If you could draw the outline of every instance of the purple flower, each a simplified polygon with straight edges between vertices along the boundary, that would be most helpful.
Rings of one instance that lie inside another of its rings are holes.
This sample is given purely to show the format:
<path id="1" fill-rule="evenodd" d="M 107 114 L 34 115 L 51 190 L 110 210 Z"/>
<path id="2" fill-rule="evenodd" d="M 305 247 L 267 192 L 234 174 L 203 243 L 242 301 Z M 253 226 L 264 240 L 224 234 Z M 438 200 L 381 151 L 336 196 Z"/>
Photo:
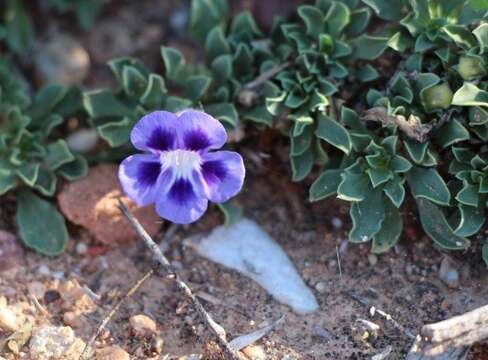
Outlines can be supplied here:
<path id="1" fill-rule="evenodd" d="M 193 110 L 186 110 L 176 114 L 164 111 L 155 111 L 141 118 L 131 131 L 131 141 L 136 148 L 147 153 L 129 156 L 121 164 L 119 170 L 119 179 L 126 194 L 141 207 L 155 202 L 158 214 L 163 218 L 179 224 L 191 223 L 200 218 L 207 209 L 208 201 L 222 203 L 234 196 L 242 189 L 245 173 L 243 159 L 238 153 L 229 151 L 209 151 L 221 148 L 227 140 L 227 134 L 221 123 L 206 113 Z"/>

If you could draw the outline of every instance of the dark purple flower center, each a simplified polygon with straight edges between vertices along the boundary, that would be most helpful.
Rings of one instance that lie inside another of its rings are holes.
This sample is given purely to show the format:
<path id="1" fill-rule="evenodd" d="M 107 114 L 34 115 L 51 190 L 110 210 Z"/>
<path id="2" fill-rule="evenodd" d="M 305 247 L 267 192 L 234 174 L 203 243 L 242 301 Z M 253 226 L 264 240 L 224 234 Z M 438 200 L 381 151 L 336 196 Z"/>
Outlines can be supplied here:
<path id="1" fill-rule="evenodd" d="M 176 202 L 180 205 L 184 205 L 188 203 L 196 197 L 194 192 L 193 187 L 190 181 L 181 177 L 180 179 L 177 179 L 171 188 L 168 195 L 170 199 Z"/>
<path id="2" fill-rule="evenodd" d="M 189 150 L 196 151 L 202 150 L 209 147 L 211 144 L 210 140 L 205 132 L 201 129 L 195 129 L 185 133 L 184 138 L 184 142 L 185 148 Z"/>
<path id="3" fill-rule="evenodd" d="M 161 164 L 158 162 L 141 162 L 138 167 L 138 181 L 145 186 L 153 186 L 156 182 L 161 171 Z"/>
<path id="4" fill-rule="evenodd" d="M 208 161 L 203 164 L 201 168 L 202 174 L 207 183 L 214 183 L 223 181 L 227 175 L 227 169 L 224 164 L 220 161 Z"/>
<path id="5" fill-rule="evenodd" d="M 156 128 L 151 134 L 148 141 L 147 145 L 151 148 L 156 150 L 165 151 L 172 149 L 174 147 L 175 139 L 174 134 L 167 130 L 160 128 Z"/>

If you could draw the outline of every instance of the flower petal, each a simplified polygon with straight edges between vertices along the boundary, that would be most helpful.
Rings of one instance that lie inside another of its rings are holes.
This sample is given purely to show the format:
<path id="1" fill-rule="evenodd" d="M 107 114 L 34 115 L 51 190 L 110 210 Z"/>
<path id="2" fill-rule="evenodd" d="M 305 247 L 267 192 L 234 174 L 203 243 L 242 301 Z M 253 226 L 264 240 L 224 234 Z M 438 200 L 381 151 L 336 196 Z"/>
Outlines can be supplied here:
<path id="1" fill-rule="evenodd" d="M 178 120 L 175 114 L 165 111 L 155 111 L 141 118 L 134 127 L 131 133 L 131 142 L 138 150 L 163 151 L 170 150 L 176 148 L 177 142 L 177 137 L 176 128 L 178 125 Z"/>
<path id="2" fill-rule="evenodd" d="M 201 168 L 201 172 L 205 185 L 208 198 L 213 202 L 219 203 L 227 201 L 241 190 L 243 185 L 245 174 L 244 164 L 241 155 L 235 152 L 227 151 L 220 151 L 212 153 L 208 153 L 202 156 L 203 162 Z"/>
<path id="3" fill-rule="evenodd" d="M 177 130 L 180 136 L 180 147 L 183 149 L 197 151 L 206 151 L 210 149 L 218 149 L 222 147 L 227 140 L 227 134 L 223 125 L 217 120 L 211 116 L 203 112 L 195 110 L 186 110 L 178 114 L 179 126 L 178 124 Z"/>
<path id="4" fill-rule="evenodd" d="M 161 164 L 157 155 L 151 154 L 135 154 L 123 160 L 119 168 L 119 179 L 123 189 L 127 196 L 141 206 L 145 206 L 154 202 L 159 194 L 171 185 L 173 176 L 171 168 L 162 172 Z"/>
<path id="5" fill-rule="evenodd" d="M 207 209 L 208 203 L 207 199 L 198 195 L 199 191 L 195 187 L 190 179 L 180 178 L 175 180 L 172 186 L 166 194 L 158 196 L 156 204 L 156 210 L 161 217 L 178 224 L 186 224 L 191 223 L 199 219 Z"/>

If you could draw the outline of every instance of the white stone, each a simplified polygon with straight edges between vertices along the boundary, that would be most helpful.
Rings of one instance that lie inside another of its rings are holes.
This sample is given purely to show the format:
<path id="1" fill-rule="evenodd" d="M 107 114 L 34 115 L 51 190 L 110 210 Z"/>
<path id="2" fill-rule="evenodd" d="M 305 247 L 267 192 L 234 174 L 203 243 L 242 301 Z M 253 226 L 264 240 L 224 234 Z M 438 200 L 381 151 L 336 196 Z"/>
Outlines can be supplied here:
<path id="1" fill-rule="evenodd" d="M 84 153 L 88 152 L 94 149 L 99 139 L 97 131 L 94 129 L 79 129 L 71 134 L 67 137 L 67 141 L 68 147 L 72 150 L 77 152 Z"/>
<path id="2" fill-rule="evenodd" d="M 85 344 L 80 338 L 76 337 L 72 329 L 68 326 L 64 327 L 59 327 L 46 325 L 37 329 L 34 334 L 29 343 L 30 351 L 29 355 L 32 360 L 49 360 L 53 359 L 62 360 L 73 360 L 78 359 L 85 346 Z"/>
<path id="3" fill-rule="evenodd" d="M 253 221 L 244 218 L 229 227 L 221 226 L 214 229 L 210 235 L 195 244 L 196 251 L 202 256 L 230 268 L 238 271 L 254 280 L 264 288 L 279 301 L 288 305 L 296 312 L 301 314 L 310 313 L 318 309 L 318 304 L 313 294 L 300 277 L 291 261 L 279 245 Z"/>
<path id="4" fill-rule="evenodd" d="M 12 332 L 17 330 L 19 326 L 18 321 L 16 316 L 10 309 L 6 307 L 2 307 L 1 309 L 0 307 L 0 329 L 1 329 Z"/>

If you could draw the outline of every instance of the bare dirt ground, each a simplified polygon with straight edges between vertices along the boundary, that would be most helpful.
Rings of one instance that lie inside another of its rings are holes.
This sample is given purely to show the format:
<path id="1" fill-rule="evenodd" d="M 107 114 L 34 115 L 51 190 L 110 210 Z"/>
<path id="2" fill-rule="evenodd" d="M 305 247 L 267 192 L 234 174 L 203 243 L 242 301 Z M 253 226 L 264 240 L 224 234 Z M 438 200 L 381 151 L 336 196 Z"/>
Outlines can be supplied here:
<path id="1" fill-rule="evenodd" d="M 277 319 L 285 313 L 287 320 L 255 345 L 265 351 L 265 359 L 366 359 L 392 346 L 391 359 L 401 359 L 410 346 L 411 340 L 405 333 L 417 334 L 422 324 L 438 321 L 483 305 L 488 294 L 486 270 L 478 261 L 476 254 L 464 254 L 463 259 L 473 257 L 473 262 L 459 263 L 461 278 L 459 289 L 451 289 L 439 280 L 438 270 L 443 254 L 436 249 L 412 227 L 406 231 L 417 238 L 404 238 L 397 247 L 386 254 L 368 259 L 369 245 L 345 245 L 347 224 L 340 230 L 330 225 L 333 217 L 345 218 L 343 204 L 335 199 L 312 205 L 307 202 L 304 188 L 287 182 L 286 170 L 280 169 L 262 172 L 257 165 L 250 165 L 245 191 L 237 198 L 249 217 L 256 221 L 277 240 L 287 253 L 319 301 L 320 311 L 307 315 L 296 315 L 286 306 L 278 303 L 255 283 L 241 275 L 200 258 L 191 248 L 184 247 L 182 240 L 191 233 L 209 230 L 222 221 L 218 210 L 212 210 L 196 225 L 186 229 L 180 228 L 168 244 L 166 253 L 195 291 L 211 295 L 215 300 L 203 303 L 218 322 L 224 326 L 230 338 L 252 331 Z M 6 297 L 9 304 L 16 304 L 36 324 L 71 325 L 78 336 L 87 341 L 110 308 L 151 266 L 149 256 L 138 242 L 113 248 L 89 247 L 86 254 L 78 254 L 74 246 L 81 241 L 90 242 L 89 236 L 82 230 L 76 229 L 75 234 L 65 255 L 49 260 L 29 252 L 14 269 L 1 273 L 0 294 Z M 121 346 L 135 359 L 171 359 L 190 354 L 202 354 L 205 359 L 220 358 L 220 353 L 211 336 L 194 311 L 171 281 L 153 277 L 122 307 L 108 327 L 108 331 L 96 343 L 98 350 L 113 344 Z M 152 338 L 142 339 L 135 338 L 128 321 L 131 316 L 143 313 L 156 320 L 158 331 Z M 69 303 L 66 295 L 73 281 L 87 287 L 97 295 L 88 307 L 84 301 Z M 371 316 L 370 305 L 390 314 L 403 330 L 377 314 Z M 366 319 L 380 326 L 378 331 L 365 331 L 358 319 Z M 28 355 L 6 353 L 2 355 L 7 359 L 29 359 Z M 483 359 L 483 347 L 478 347 L 472 358 Z M 163 348 L 154 349 L 155 337 L 164 340 Z M 67 316 L 67 312 L 79 314 L 76 321 Z M 39 306 L 34 304 L 33 295 L 38 297 Z M 157 239 L 164 238 L 164 228 Z M 22 350 L 28 354 L 28 344 Z"/>

